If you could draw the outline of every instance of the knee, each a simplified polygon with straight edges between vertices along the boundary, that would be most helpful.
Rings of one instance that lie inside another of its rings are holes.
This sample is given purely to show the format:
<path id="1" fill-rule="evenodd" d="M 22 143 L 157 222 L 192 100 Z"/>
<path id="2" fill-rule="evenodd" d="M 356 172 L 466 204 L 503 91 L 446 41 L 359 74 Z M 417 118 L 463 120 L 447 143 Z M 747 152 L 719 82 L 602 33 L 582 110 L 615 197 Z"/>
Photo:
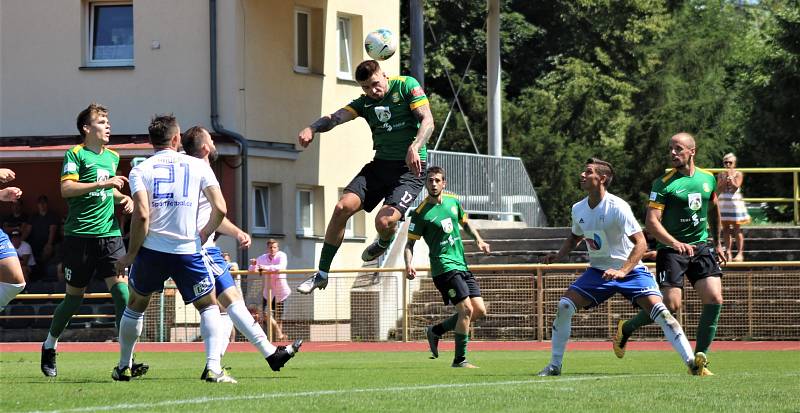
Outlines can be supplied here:
<path id="1" fill-rule="evenodd" d="M 391 230 L 395 229 L 396 221 L 393 216 L 389 215 L 378 215 L 375 220 L 377 231 L 382 231 Z"/>
<path id="2" fill-rule="evenodd" d="M 351 206 L 340 200 L 336 205 L 333 212 L 333 219 L 347 219 L 354 214 L 355 210 Z"/>
<path id="3" fill-rule="evenodd" d="M 566 297 L 562 297 L 558 303 L 557 312 L 557 317 L 561 317 L 564 316 L 568 317 L 572 317 L 576 311 L 576 307 L 573 301 Z"/>
<path id="4" fill-rule="evenodd" d="M 484 306 L 474 306 L 472 312 L 472 317 L 473 319 L 477 319 L 482 317 L 486 315 L 486 310 Z"/>
<path id="5" fill-rule="evenodd" d="M 462 307 L 460 311 L 459 310 L 459 315 L 464 319 L 472 319 L 474 312 L 474 310 L 472 306 L 467 305 L 467 306 Z"/>
<path id="6" fill-rule="evenodd" d="M 709 304 L 722 305 L 723 303 L 723 299 L 720 293 L 712 296 L 708 298 L 704 304 Z"/>
<path id="7" fill-rule="evenodd" d="M 674 314 L 678 312 L 681 308 L 680 302 L 664 302 L 665 306 L 666 306 L 670 313 Z"/>

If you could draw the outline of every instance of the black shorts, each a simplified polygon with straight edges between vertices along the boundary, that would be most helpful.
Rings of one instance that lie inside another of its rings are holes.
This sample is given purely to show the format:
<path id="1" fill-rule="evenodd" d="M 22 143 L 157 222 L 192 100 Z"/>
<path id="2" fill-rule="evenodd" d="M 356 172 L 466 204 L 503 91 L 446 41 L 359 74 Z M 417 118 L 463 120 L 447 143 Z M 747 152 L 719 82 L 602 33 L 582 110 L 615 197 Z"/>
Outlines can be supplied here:
<path id="1" fill-rule="evenodd" d="M 77 288 L 85 288 L 93 277 L 103 279 L 117 275 L 115 266 L 117 261 L 127 253 L 121 237 L 86 238 L 82 237 L 65 236 L 62 245 L 64 272 L 66 283 Z"/>
<path id="2" fill-rule="evenodd" d="M 383 200 L 385 205 L 394 206 L 404 217 L 407 210 L 418 196 L 424 185 L 424 177 L 415 177 L 404 161 L 384 160 L 375 159 L 364 166 L 355 178 L 345 187 L 345 192 L 355 193 L 361 200 L 364 211 L 370 212 Z M 422 171 L 424 171 L 426 164 L 422 162 Z"/>
<path id="3" fill-rule="evenodd" d="M 695 252 L 693 256 L 682 255 L 672 248 L 662 248 L 657 251 L 656 264 L 656 279 L 660 287 L 672 287 L 683 288 L 685 275 L 693 286 L 698 280 L 709 277 L 722 277 L 722 271 L 718 263 L 715 250 L 706 243 L 695 245 Z"/>
<path id="4" fill-rule="evenodd" d="M 480 297 L 481 295 L 479 286 L 476 279 L 470 271 L 453 270 L 433 277 L 434 284 L 441 294 L 445 305 L 450 304 L 456 305 L 468 297 Z"/>

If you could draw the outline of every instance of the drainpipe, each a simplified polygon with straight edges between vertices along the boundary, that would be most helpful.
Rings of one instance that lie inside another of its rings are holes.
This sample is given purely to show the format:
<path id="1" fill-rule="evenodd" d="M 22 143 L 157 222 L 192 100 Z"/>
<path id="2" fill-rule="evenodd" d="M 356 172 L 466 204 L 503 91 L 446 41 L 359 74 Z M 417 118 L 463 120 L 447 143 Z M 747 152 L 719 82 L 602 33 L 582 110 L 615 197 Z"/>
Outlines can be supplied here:
<path id="1" fill-rule="evenodd" d="M 236 141 L 240 148 L 241 162 L 241 219 L 240 226 L 244 231 L 249 233 L 248 224 L 248 195 L 249 191 L 248 172 L 248 148 L 247 139 L 242 135 L 236 132 L 224 128 L 219 121 L 218 104 L 217 73 L 217 0 L 209 0 L 210 60 L 210 116 L 212 129 L 215 133 L 232 138 Z M 239 261 L 239 268 L 246 269 L 248 266 L 248 249 L 241 250 Z"/>

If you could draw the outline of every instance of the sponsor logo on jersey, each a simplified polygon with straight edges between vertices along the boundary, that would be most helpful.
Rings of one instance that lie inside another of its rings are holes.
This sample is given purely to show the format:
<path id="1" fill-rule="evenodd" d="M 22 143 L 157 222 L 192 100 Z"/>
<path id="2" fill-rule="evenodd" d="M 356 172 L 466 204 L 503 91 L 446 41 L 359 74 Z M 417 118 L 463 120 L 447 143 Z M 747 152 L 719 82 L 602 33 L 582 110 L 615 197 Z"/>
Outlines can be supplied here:
<path id="1" fill-rule="evenodd" d="M 586 238 L 586 242 L 589 249 L 596 250 L 600 250 L 602 246 L 603 242 L 602 239 L 599 234 L 595 233 L 591 239 L 590 238 Z"/>
<path id="2" fill-rule="evenodd" d="M 676 194 L 680 194 L 686 191 L 686 188 L 682 188 L 675 191 Z"/>
<path id="3" fill-rule="evenodd" d="M 581 219 L 580 217 L 579 222 L 580 224 L 585 223 L 585 222 L 582 217 Z"/>
<path id="4" fill-rule="evenodd" d="M 412 96 L 417 97 L 423 96 L 426 94 L 425 93 L 421 86 L 416 86 L 418 87 L 414 87 L 411 91 Z"/>
<path id="5" fill-rule="evenodd" d="M 702 205 L 702 201 L 701 194 L 699 193 L 689 193 L 688 196 L 688 204 L 690 209 L 696 211 L 701 209 Z"/>
<path id="6" fill-rule="evenodd" d="M 706 193 L 710 192 L 711 190 L 709 184 L 706 182 L 703 183 L 703 188 Z"/>
<path id="7" fill-rule="evenodd" d="M 443 220 L 442 219 L 441 224 L 442 228 L 445 233 L 451 233 L 454 229 L 452 220 L 451 218 L 447 218 Z"/>
<path id="8" fill-rule="evenodd" d="M 78 168 L 77 169 L 77 164 L 73 162 L 67 162 L 64 166 L 63 172 L 66 173 L 72 173 L 77 172 Z"/>
<path id="9" fill-rule="evenodd" d="M 393 102 L 394 103 L 398 103 L 400 101 L 400 97 L 398 93 L 396 92 L 392 94 L 391 98 Z"/>
<path id="10" fill-rule="evenodd" d="M 388 122 L 389 119 L 391 119 L 391 113 L 389 108 L 385 106 L 376 106 L 374 109 L 376 115 L 379 121 L 384 122 Z"/>
<path id="11" fill-rule="evenodd" d="M 200 281 L 193 286 L 193 291 L 195 295 L 200 295 L 207 291 L 207 290 L 211 288 L 211 282 L 209 278 L 207 278 Z"/>

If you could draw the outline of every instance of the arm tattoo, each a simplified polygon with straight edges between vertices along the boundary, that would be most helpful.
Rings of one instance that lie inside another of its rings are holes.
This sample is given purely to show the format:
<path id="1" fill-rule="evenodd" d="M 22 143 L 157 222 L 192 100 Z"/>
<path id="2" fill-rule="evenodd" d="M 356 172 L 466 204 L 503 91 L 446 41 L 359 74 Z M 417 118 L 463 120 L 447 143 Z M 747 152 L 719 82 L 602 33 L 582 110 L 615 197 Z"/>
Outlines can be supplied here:
<path id="1" fill-rule="evenodd" d="M 415 116 L 421 123 L 414 143 L 420 147 L 425 145 L 434 131 L 434 126 L 432 114 L 429 105 L 424 105 L 414 110 L 413 112 Z"/>
<path id="2" fill-rule="evenodd" d="M 320 118 L 309 126 L 315 132 L 326 132 L 334 128 L 339 122 L 338 116 L 335 115 L 337 114 L 333 114 L 328 116 L 324 116 Z"/>

